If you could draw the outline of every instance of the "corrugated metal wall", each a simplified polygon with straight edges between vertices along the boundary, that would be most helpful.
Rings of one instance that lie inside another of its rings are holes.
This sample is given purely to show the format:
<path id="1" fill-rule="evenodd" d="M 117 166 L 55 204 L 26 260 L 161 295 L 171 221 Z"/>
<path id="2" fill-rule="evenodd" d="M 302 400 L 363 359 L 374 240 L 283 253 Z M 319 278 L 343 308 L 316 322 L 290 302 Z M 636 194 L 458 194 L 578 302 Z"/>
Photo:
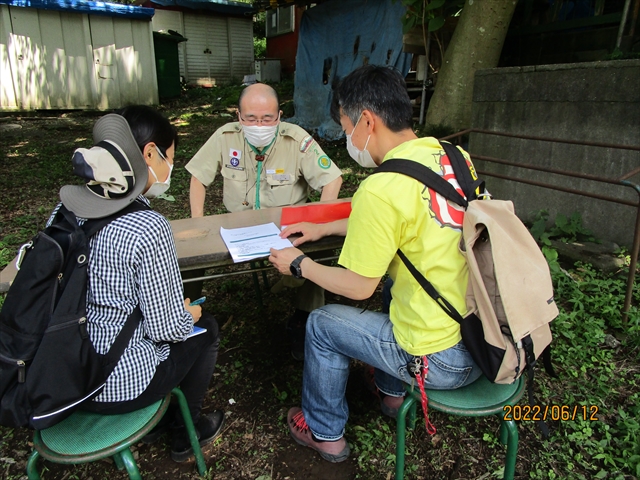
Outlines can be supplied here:
<path id="1" fill-rule="evenodd" d="M 252 20 L 233 17 L 228 17 L 228 23 L 229 35 L 231 47 L 231 76 L 241 81 L 245 75 L 254 73 L 253 28 Z"/>
<path id="2" fill-rule="evenodd" d="M 230 79 L 230 72 L 227 24 L 225 17 L 199 15 L 190 13 L 184 13 L 185 33 L 188 39 L 186 48 L 188 71 L 188 82 L 204 85 L 215 85 Z"/>
<path id="3" fill-rule="evenodd" d="M 253 31 L 253 19 L 209 14 L 193 11 L 178 11 L 157 9 L 152 21 L 154 31 L 162 31 L 175 30 L 189 40 L 179 44 L 180 73 L 188 83 L 193 84 L 210 86 L 230 81 L 231 79 L 240 80 L 246 75 L 254 72 Z"/>
<path id="4" fill-rule="evenodd" d="M 151 25 L 149 21 L 71 13 L 0 5 L 0 64 L 1 68 L 0 110 L 31 109 L 82 109 L 86 108 L 111 109 L 134 103 L 157 104 L 158 98 Z"/>

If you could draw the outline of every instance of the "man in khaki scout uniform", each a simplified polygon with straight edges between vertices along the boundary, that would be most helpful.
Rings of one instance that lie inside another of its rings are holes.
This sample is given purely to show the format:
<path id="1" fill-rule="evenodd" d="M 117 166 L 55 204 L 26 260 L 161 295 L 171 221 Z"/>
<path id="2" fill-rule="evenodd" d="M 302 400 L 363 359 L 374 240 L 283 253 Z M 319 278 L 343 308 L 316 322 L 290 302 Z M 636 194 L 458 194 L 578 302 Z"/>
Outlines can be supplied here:
<path id="1" fill-rule="evenodd" d="M 298 126 L 280 121 L 279 101 L 276 91 L 264 84 L 255 84 L 245 88 L 239 97 L 238 122 L 229 123 L 219 128 L 201 148 L 185 167 L 192 175 L 190 189 L 191 214 L 193 218 L 203 216 L 206 187 L 213 182 L 219 171 L 223 177 L 223 203 L 229 212 L 303 204 L 307 201 L 310 187 L 321 192 L 321 200 L 332 200 L 337 198 L 342 183 L 341 172 L 308 133 Z M 291 282 L 290 277 L 286 277 L 286 286 L 300 286 L 296 299 L 296 311 L 289 323 L 294 339 L 292 351 L 295 358 L 302 359 L 304 354 L 304 326 L 309 312 L 324 305 L 324 290 L 307 281 L 302 284 Z"/>

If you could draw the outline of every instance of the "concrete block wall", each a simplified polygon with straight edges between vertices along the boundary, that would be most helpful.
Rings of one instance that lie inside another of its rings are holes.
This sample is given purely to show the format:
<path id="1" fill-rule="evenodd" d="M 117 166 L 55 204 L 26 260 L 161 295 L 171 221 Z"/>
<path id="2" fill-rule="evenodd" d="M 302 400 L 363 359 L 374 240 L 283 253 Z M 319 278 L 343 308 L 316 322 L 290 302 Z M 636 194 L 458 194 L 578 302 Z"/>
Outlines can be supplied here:
<path id="1" fill-rule="evenodd" d="M 640 60 L 621 60 L 617 61 L 488 69 L 476 72 L 473 98 L 472 127 L 515 134 L 622 145 L 640 146 Z M 545 142 L 474 133 L 469 138 L 469 153 L 599 176 L 616 179 L 640 166 L 640 151 Z M 595 233 L 596 237 L 630 247 L 635 233 L 636 209 L 632 207 L 487 176 L 487 186 L 496 198 L 514 200 L 517 215 L 528 221 L 541 209 L 549 210 L 552 219 L 558 213 L 569 215 L 576 211 L 582 215 L 584 225 Z M 477 169 L 502 174 L 633 201 L 638 201 L 638 194 L 631 188 L 577 179 L 515 167 L 497 165 L 477 160 Z M 640 172 L 628 179 L 640 185 Z"/>

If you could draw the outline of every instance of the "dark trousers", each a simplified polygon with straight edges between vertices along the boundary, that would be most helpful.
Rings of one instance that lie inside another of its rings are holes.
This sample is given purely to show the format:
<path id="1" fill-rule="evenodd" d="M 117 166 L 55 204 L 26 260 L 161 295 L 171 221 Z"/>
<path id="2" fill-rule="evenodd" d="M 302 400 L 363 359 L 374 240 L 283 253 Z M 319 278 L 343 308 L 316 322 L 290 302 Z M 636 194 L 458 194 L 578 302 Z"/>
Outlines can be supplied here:
<path id="1" fill-rule="evenodd" d="M 98 413 L 109 414 L 117 414 L 126 413 L 137 410 L 152 404 L 162 399 L 176 386 L 180 387 L 186 398 L 194 423 L 198 421 L 204 398 L 214 371 L 218 353 L 219 341 L 219 334 L 218 325 L 214 317 L 204 311 L 197 325 L 206 328 L 207 332 L 178 343 L 170 343 L 170 356 L 157 366 L 155 374 L 147 388 L 136 399 L 120 402 L 88 402 L 83 405 L 83 409 Z M 175 421 L 181 423 L 181 417 L 177 411 Z"/>

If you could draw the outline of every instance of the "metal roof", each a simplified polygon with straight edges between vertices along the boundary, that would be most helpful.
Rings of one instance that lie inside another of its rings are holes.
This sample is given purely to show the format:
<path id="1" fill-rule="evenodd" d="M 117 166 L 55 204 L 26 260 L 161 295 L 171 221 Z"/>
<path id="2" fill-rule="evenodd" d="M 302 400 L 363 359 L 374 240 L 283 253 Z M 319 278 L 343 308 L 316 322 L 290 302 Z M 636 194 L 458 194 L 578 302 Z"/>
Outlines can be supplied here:
<path id="1" fill-rule="evenodd" d="M 95 15 L 122 17 L 137 19 L 150 19 L 154 14 L 154 9 L 150 8 L 112 3 L 102 2 L 96 2 L 81 0 L 0 0 L 0 4 L 5 4 L 14 7 L 20 7 L 59 11 L 74 13 L 83 13 Z"/>
<path id="2" fill-rule="evenodd" d="M 180 7 L 195 10 L 211 11 L 216 13 L 242 15 L 251 15 L 255 10 L 251 3 L 236 2 L 229 0 L 149 0 L 154 4 L 163 6 Z"/>

